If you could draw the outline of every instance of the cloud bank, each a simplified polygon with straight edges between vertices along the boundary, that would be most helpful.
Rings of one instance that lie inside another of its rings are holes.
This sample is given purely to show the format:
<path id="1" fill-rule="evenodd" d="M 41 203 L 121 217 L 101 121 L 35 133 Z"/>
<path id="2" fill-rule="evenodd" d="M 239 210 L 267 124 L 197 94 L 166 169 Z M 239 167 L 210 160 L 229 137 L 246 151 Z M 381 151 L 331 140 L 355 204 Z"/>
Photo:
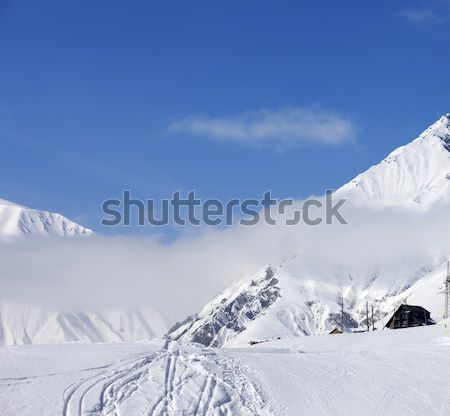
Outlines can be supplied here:
<path id="1" fill-rule="evenodd" d="M 406 281 L 424 266 L 434 266 L 446 259 L 450 252 L 450 236 L 442 231 L 450 227 L 449 206 L 424 213 L 411 213 L 393 210 L 373 211 L 369 209 L 350 209 L 344 214 L 350 225 L 296 226 L 270 226 L 262 223 L 253 227 L 235 227 L 228 229 L 207 229 L 199 236 L 186 237 L 166 245 L 153 238 L 131 237 L 97 237 L 78 239 L 26 239 L 12 243 L 0 243 L 0 301 L 16 302 L 75 310 L 100 310 L 108 308 L 155 308 L 171 323 L 203 308 L 204 304 L 233 282 L 270 264 L 276 264 L 294 255 L 296 263 L 290 271 L 294 277 L 339 284 L 339 278 L 347 279 L 349 272 L 362 291 L 376 271 L 383 276 L 377 282 L 386 290 L 394 288 L 398 282 Z"/>
<path id="2" fill-rule="evenodd" d="M 265 110 L 251 111 L 236 115 L 225 117 L 214 117 L 204 114 L 194 114 L 173 123 L 168 127 L 168 133 L 178 133 L 187 134 L 215 140 L 229 141 L 250 144 L 269 144 L 289 146 L 305 143 L 328 144 L 337 145 L 351 141 L 355 135 L 355 127 L 352 119 L 339 115 L 336 111 L 316 108 L 289 107 L 281 110 Z"/>

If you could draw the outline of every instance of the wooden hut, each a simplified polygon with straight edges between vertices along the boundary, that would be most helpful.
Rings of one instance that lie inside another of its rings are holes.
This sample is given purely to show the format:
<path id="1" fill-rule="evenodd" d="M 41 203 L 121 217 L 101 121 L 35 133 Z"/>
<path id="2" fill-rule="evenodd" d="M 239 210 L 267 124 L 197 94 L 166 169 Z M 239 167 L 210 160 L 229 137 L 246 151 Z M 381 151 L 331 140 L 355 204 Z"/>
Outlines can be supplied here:
<path id="1" fill-rule="evenodd" d="M 402 304 L 394 313 L 393 315 L 386 324 L 384 328 L 394 329 L 414 327 L 421 326 L 432 325 L 436 323 L 430 316 L 430 312 L 424 308 L 420 306 Z"/>

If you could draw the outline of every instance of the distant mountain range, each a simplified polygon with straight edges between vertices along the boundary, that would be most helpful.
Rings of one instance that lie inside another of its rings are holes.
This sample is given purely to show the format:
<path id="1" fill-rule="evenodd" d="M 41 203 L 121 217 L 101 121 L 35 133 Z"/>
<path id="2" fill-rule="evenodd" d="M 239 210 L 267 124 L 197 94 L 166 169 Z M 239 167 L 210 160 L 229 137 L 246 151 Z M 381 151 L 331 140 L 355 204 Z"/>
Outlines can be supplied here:
<path id="1" fill-rule="evenodd" d="M 274 263 L 275 259 L 269 259 L 266 267 L 232 285 L 212 300 L 200 311 L 174 326 L 169 332 L 170 339 L 192 341 L 211 346 L 238 345 L 250 342 L 289 336 L 315 335 L 327 332 L 341 324 L 341 302 L 344 301 L 344 325 L 347 330 L 366 327 L 366 301 L 378 301 L 375 313 L 376 325 L 380 327 L 396 305 L 404 301 L 419 303 L 431 311 L 435 320 L 441 319 L 441 288 L 445 273 L 445 259 L 433 260 L 420 265 L 401 265 L 395 269 L 366 269 L 355 276 L 351 266 L 340 264 L 330 268 L 312 262 L 300 255 L 294 255 L 281 262 Z M 356 206 L 365 206 L 378 210 L 395 207 L 410 212 L 426 212 L 450 202 L 450 115 L 446 114 L 410 143 L 395 150 L 380 163 L 372 167 L 336 191 L 335 196 L 348 199 Z M 145 311 L 129 310 L 102 312 L 70 312 L 49 310 L 36 306 L 2 303 L 0 307 L 0 344 L 47 343 L 73 341 L 130 341 L 164 335 L 167 330 L 166 323 L 159 313 L 151 308 Z M 0 199 L 0 240 L 9 241 L 24 235 L 55 236 L 90 236 L 94 233 L 58 214 L 26 208 Z"/>

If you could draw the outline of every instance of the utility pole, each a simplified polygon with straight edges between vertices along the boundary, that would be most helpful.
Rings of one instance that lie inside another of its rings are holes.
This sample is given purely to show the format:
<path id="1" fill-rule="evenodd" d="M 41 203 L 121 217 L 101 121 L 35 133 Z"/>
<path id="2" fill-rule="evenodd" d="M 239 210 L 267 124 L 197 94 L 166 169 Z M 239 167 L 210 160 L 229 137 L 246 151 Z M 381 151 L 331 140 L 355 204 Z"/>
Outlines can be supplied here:
<path id="1" fill-rule="evenodd" d="M 450 261 L 448 261 L 447 264 L 447 272 L 445 284 L 445 292 L 444 315 L 443 317 L 445 322 L 448 318 L 449 308 L 450 285 Z"/>
<path id="2" fill-rule="evenodd" d="M 344 298 L 342 294 L 341 299 L 341 332 L 343 335 L 344 331 Z"/>
<path id="3" fill-rule="evenodd" d="M 374 307 L 372 304 L 371 308 L 371 312 L 372 326 L 372 331 L 375 331 L 374 322 Z"/>
<path id="4" fill-rule="evenodd" d="M 367 328 L 367 332 L 371 331 L 370 330 L 369 319 L 369 310 L 368 301 L 366 301 L 366 316 Z"/>

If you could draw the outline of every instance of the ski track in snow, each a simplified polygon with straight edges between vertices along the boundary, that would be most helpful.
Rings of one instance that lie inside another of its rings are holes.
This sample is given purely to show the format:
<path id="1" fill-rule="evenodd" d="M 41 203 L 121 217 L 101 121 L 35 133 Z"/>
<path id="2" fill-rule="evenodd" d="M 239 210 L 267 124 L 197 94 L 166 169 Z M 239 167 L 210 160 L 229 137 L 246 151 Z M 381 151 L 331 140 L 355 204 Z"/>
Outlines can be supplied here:
<path id="1" fill-rule="evenodd" d="M 288 338 L 250 347 L 230 348 L 210 348 L 194 344 L 182 344 L 175 341 L 161 340 L 139 344 L 70 344 L 55 346 L 34 346 L 4 347 L 0 352 L 0 416 L 256 416 L 362 416 L 448 416 L 450 407 L 450 340 L 450 335 L 444 324 L 391 331 L 377 331 L 368 333 Z"/>
<path id="2" fill-rule="evenodd" d="M 121 365 L 113 370 L 112 365 L 105 367 L 110 369 L 110 371 L 102 371 L 69 386 L 64 392 L 63 397 L 64 401 L 63 410 L 63 416 L 78 415 L 80 416 L 85 414 L 85 399 L 93 390 L 103 382 L 98 397 L 99 400 L 95 408 L 87 412 L 90 414 L 102 412 L 110 402 L 111 392 L 117 390 L 117 387 L 126 386 L 135 380 L 134 375 L 137 374 L 141 375 L 144 367 L 151 361 L 151 356 L 144 356 L 136 362 L 136 358 L 124 360 L 120 362 Z M 125 364 L 132 364 L 131 368 Z M 126 368 L 121 368 L 124 364 Z M 123 380 L 125 383 L 121 384 Z"/>
<path id="3" fill-rule="evenodd" d="M 120 416 L 130 414 L 150 416 L 188 415 L 204 416 L 211 415 L 252 415 L 259 414 L 267 404 L 264 394 L 252 380 L 242 363 L 235 359 L 221 359 L 211 350 L 197 349 L 193 352 L 181 349 L 177 342 L 166 340 L 162 349 L 152 354 L 143 354 L 137 358 L 122 360 L 118 364 L 102 367 L 101 371 L 82 379 L 66 388 L 63 394 L 62 416 L 81 416 L 85 415 L 98 416 Z"/>

